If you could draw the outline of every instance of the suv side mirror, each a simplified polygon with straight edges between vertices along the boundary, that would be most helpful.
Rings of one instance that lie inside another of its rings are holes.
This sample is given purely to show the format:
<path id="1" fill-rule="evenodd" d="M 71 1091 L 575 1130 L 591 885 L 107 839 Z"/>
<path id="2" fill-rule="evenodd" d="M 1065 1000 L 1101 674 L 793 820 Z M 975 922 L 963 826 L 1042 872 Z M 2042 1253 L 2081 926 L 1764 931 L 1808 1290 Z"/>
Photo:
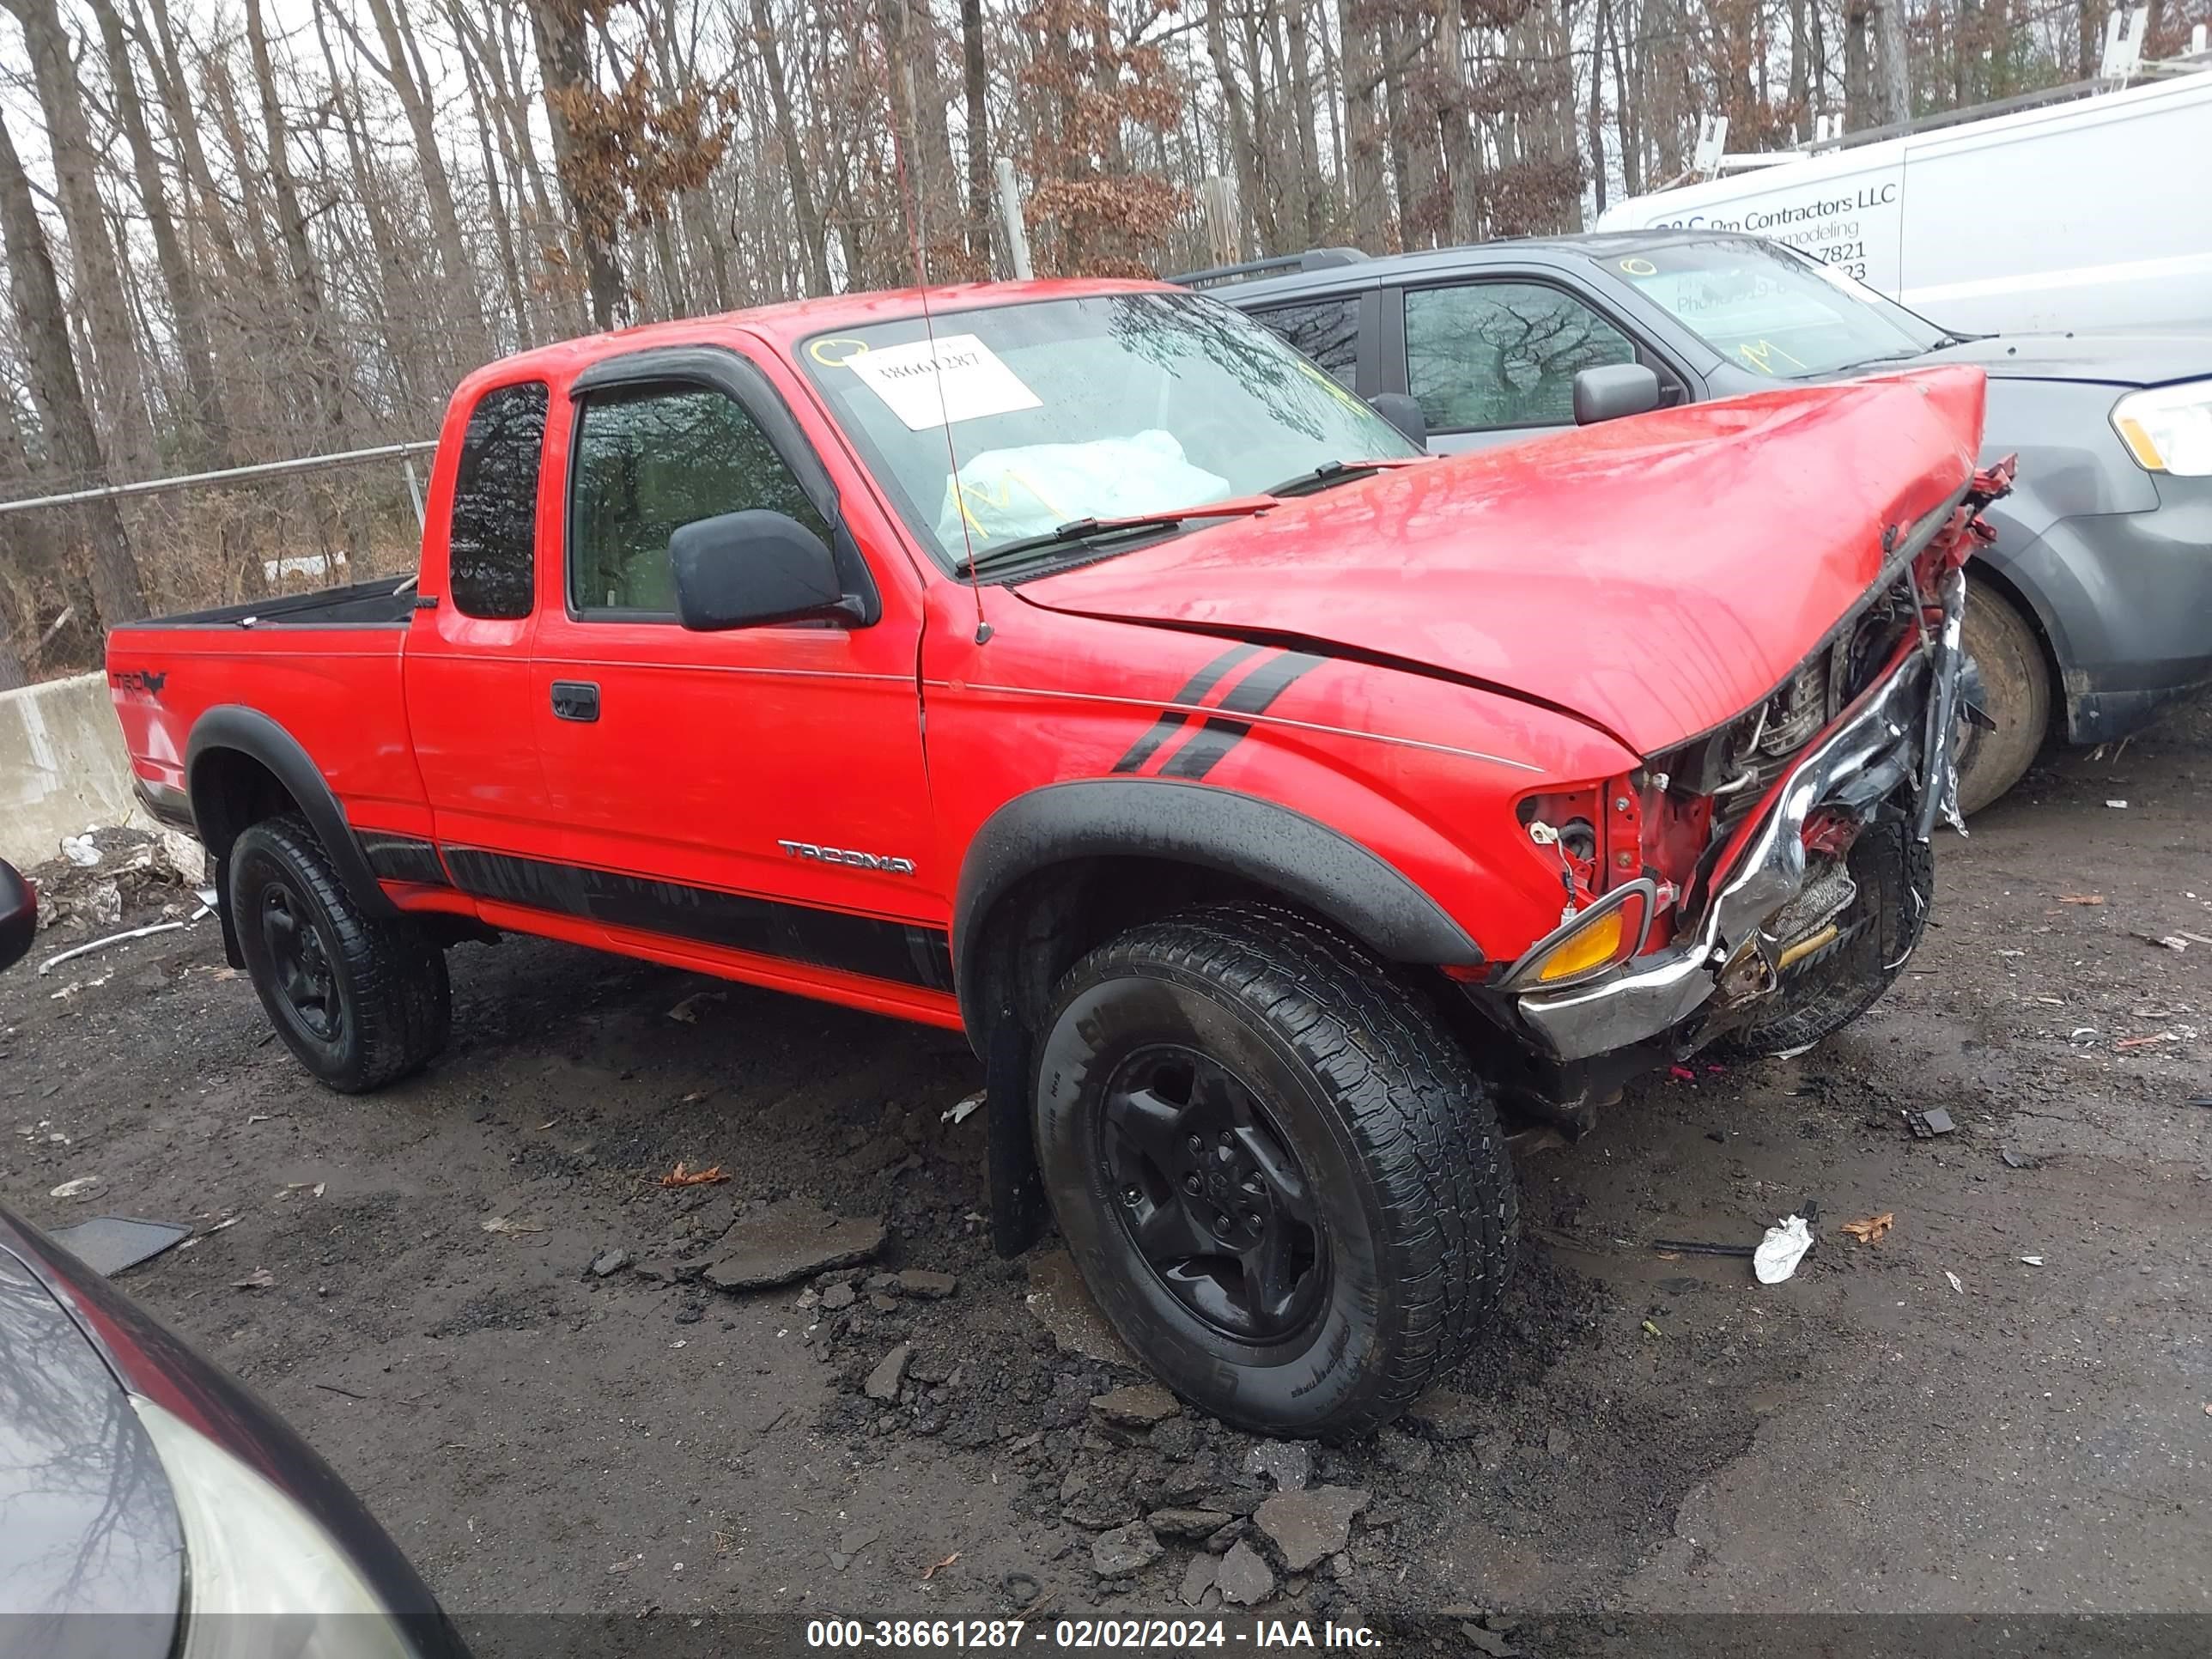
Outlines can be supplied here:
<path id="1" fill-rule="evenodd" d="M 671 536 L 669 545 L 681 626 L 695 631 L 716 631 L 837 616 L 860 620 L 860 607 L 846 592 L 831 550 L 818 535 L 786 514 L 750 508 L 702 520 L 680 526 Z"/>
<path id="2" fill-rule="evenodd" d="M 1661 396 L 1660 380 L 1655 371 L 1643 364 L 1627 363 L 1595 367 L 1577 371 L 1572 380 L 1572 410 L 1577 425 L 1587 425 L 1653 410 L 1659 406 Z"/>
<path id="3" fill-rule="evenodd" d="M 0 860 L 0 969 L 14 964 L 29 951 L 36 932 L 36 898 L 35 892 L 12 866 Z"/>
<path id="4" fill-rule="evenodd" d="M 1427 439 L 1425 416 L 1417 400 L 1407 392 L 1382 392 L 1370 398 L 1370 406 L 1416 445 L 1425 449 Z"/>

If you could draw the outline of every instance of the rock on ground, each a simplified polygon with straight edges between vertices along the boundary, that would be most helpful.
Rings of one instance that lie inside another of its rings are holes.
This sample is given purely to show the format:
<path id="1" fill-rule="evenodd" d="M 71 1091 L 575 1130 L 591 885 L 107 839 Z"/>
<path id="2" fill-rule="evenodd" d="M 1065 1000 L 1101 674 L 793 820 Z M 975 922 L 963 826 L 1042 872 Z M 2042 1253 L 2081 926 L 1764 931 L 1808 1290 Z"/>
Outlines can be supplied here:
<path id="1" fill-rule="evenodd" d="M 1091 1408 L 1107 1422 L 1126 1428 L 1147 1429 L 1181 1413 L 1181 1404 L 1169 1390 L 1155 1382 L 1117 1388 L 1091 1401 Z"/>
<path id="2" fill-rule="evenodd" d="M 1296 1442 L 1264 1441 L 1248 1451 L 1242 1468 L 1246 1474 L 1268 1478 L 1280 1492 L 1303 1489 L 1310 1480 L 1313 1469 L 1313 1451 L 1308 1444 Z"/>
<path id="3" fill-rule="evenodd" d="M 1333 1486 L 1323 1486 L 1295 1492 L 1279 1492 L 1263 1502 L 1253 1516 L 1254 1525 L 1271 1541 L 1286 1571 L 1303 1573 L 1346 1547 L 1352 1519 L 1367 1505 L 1370 1495 L 1365 1490 Z"/>
<path id="4" fill-rule="evenodd" d="M 1109 1326 L 1088 1294 L 1071 1255 L 1060 1249 L 1032 1260 L 1028 1266 L 1027 1308 L 1046 1328 L 1062 1352 L 1133 1371 L 1141 1369 L 1133 1354 Z"/>
<path id="5" fill-rule="evenodd" d="M 1184 1605 L 1194 1607 L 1200 1605 L 1206 1590 L 1214 1588 L 1218 1565 L 1212 1556 L 1197 1555 L 1188 1564 L 1179 1597 Z"/>
<path id="6" fill-rule="evenodd" d="M 911 1344 L 902 1343 L 891 1349 L 868 1375 L 864 1385 L 864 1392 L 869 1399 L 885 1403 L 896 1403 L 912 1352 Z"/>
<path id="7" fill-rule="evenodd" d="M 1248 1542 L 1239 1542 L 1223 1557 L 1217 1569 L 1214 1581 L 1225 1602 L 1240 1606 L 1256 1606 L 1265 1601 L 1273 1594 L 1275 1584 L 1273 1571 Z"/>
<path id="8" fill-rule="evenodd" d="M 909 1269 L 891 1276 L 896 1293 L 910 1297 L 926 1300 L 941 1300 L 951 1297 L 958 1289 L 958 1280 L 956 1275 L 940 1272 Z"/>
<path id="9" fill-rule="evenodd" d="M 1229 1523 L 1232 1518 L 1227 1512 L 1212 1510 L 1164 1508 L 1153 1511 L 1147 1518 L 1156 1533 L 1172 1538 L 1195 1540 L 1207 1537 Z"/>
<path id="10" fill-rule="evenodd" d="M 1165 1550 L 1146 1523 L 1139 1521 L 1101 1534 L 1092 1540 L 1091 1551 L 1094 1570 L 1103 1577 L 1115 1578 L 1131 1576 L 1161 1559 Z"/>
<path id="11" fill-rule="evenodd" d="M 836 1217 L 810 1200 L 793 1199 L 769 1204 L 763 1214 L 735 1222 L 722 1239 L 728 1249 L 704 1268 L 703 1278 L 720 1289 L 733 1291 L 764 1288 L 781 1285 L 832 1268 L 854 1265 L 872 1257 L 884 1243 L 887 1231 L 882 1218 L 851 1219 Z"/>

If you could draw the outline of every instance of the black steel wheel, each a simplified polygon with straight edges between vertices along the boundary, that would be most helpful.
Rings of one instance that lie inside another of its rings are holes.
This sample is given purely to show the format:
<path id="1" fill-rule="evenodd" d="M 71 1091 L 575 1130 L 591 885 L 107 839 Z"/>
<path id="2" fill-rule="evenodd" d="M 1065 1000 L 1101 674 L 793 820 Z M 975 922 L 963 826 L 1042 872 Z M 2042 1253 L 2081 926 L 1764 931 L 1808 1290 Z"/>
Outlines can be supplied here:
<path id="1" fill-rule="evenodd" d="M 1165 1045 L 1130 1054 L 1109 1081 L 1098 1126 L 1106 1180 L 1121 1196 L 1121 1220 L 1139 1256 L 1164 1287 L 1201 1320 L 1236 1340 L 1267 1345 L 1291 1337 L 1312 1318 L 1325 1293 L 1329 1264 L 1326 1230 L 1309 1178 L 1288 1138 L 1275 1126 L 1254 1085 L 1218 1060 L 1188 1046 Z"/>
<path id="2" fill-rule="evenodd" d="M 1357 1435 L 1389 1420 L 1474 1343 L 1509 1275 L 1516 1239 L 1516 1195 L 1493 1111 L 1468 1060 L 1417 994 L 1359 947 L 1301 915 L 1263 904 L 1209 908 L 1134 927 L 1084 957 L 1064 978 L 1037 1048 L 1035 1133 L 1045 1186 L 1069 1247 L 1108 1320 L 1165 1383 L 1199 1407 L 1238 1426 L 1280 1435 Z"/>
<path id="3" fill-rule="evenodd" d="M 443 954 L 410 921 L 365 915 L 345 891 L 307 823 L 289 816 L 260 821 L 242 832 L 228 854 L 227 902 L 250 976 L 271 1023 L 293 1054 L 322 1082 L 343 1093 L 380 1087 L 418 1068 L 443 1046 L 450 1024 L 450 988 Z"/>

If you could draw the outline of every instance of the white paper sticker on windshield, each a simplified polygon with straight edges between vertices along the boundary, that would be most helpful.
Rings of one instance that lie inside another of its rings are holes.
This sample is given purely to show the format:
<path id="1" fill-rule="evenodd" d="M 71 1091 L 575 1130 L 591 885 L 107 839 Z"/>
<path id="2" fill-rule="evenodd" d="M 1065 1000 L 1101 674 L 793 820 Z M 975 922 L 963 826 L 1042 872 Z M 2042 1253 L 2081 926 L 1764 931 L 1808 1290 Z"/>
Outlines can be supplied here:
<path id="1" fill-rule="evenodd" d="M 974 334 L 962 334 L 896 347 L 858 352 L 843 358 L 843 365 L 867 385 L 911 430 L 922 430 L 966 420 L 1041 406 L 1041 399 Z"/>

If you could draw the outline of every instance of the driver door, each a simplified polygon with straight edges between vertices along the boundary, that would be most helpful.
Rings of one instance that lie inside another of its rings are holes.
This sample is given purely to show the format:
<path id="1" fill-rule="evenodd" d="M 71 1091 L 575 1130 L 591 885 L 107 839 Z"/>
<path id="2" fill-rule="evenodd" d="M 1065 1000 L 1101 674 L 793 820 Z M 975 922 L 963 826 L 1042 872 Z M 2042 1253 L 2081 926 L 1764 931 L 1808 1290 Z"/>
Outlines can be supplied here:
<path id="1" fill-rule="evenodd" d="M 536 640 L 532 693 L 551 817 L 563 828 L 566 862 L 588 873 L 589 912 L 614 928 L 925 984 L 911 934 L 946 924 L 923 766 L 917 677 L 921 599 L 915 585 L 870 571 L 825 471 L 765 373 L 734 351 L 684 347 L 630 354 L 589 369 L 574 386 L 556 601 L 544 605 Z M 668 538 L 679 526 L 745 508 L 783 512 L 832 544 L 875 597 L 867 623 L 802 623 L 705 633 L 678 623 Z M 822 858 L 823 849 L 874 859 Z"/>

